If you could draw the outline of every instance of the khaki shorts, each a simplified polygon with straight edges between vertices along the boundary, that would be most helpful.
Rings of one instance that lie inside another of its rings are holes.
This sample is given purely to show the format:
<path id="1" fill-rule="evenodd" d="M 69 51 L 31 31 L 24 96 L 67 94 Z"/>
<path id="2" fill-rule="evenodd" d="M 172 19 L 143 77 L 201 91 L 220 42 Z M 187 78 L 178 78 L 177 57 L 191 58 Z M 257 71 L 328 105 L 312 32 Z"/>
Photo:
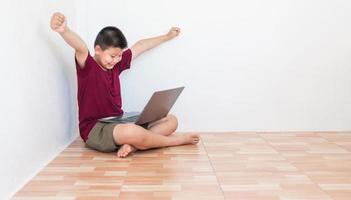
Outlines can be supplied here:
<path id="1" fill-rule="evenodd" d="M 105 123 L 97 122 L 90 132 L 89 133 L 88 138 L 86 142 L 86 145 L 91 148 L 102 152 L 113 152 L 118 150 L 121 145 L 115 142 L 113 136 L 113 131 L 116 125 L 120 124 L 118 123 Z M 144 128 L 148 129 L 149 124 L 147 123 L 140 126 Z"/>
<path id="2" fill-rule="evenodd" d="M 118 150 L 120 146 L 120 145 L 115 143 L 113 136 L 113 132 L 114 128 L 118 123 L 105 123 L 97 122 L 90 132 L 89 133 L 88 138 L 86 142 L 87 146 L 93 149 L 103 152 L 113 152 Z"/>

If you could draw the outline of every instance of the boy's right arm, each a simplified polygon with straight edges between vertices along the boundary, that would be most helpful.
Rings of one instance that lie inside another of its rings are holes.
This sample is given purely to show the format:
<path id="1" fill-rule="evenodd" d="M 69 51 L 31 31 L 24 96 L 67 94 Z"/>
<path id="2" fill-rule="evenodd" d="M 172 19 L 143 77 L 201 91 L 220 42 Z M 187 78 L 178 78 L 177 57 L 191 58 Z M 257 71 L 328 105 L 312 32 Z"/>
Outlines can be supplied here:
<path id="1" fill-rule="evenodd" d="M 75 56 L 80 67 L 83 68 L 87 57 L 89 52 L 87 46 L 83 40 L 67 26 L 67 22 L 65 17 L 63 14 L 59 13 L 55 13 L 52 15 L 51 22 L 51 28 L 55 31 L 60 34 L 63 39 L 73 48 L 75 49 Z"/>

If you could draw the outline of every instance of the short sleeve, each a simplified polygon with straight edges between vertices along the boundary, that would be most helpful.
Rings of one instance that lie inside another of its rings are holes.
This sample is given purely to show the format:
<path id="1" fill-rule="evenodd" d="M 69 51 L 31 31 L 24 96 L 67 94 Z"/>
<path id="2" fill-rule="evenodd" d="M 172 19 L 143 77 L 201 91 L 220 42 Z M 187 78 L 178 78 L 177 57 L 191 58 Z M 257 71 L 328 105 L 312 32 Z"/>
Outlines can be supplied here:
<path id="1" fill-rule="evenodd" d="M 132 53 L 130 49 L 128 49 L 123 52 L 121 61 L 117 63 L 115 67 L 116 67 L 118 71 L 118 75 L 119 74 L 125 70 L 130 68 L 132 56 Z"/>
<path id="2" fill-rule="evenodd" d="M 93 59 L 90 54 L 90 53 L 89 51 L 86 59 L 85 60 L 83 69 L 81 66 L 80 66 L 76 58 L 76 55 L 75 58 L 75 63 L 78 76 L 79 75 L 84 76 L 84 74 L 85 74 L 89 71 L 90 71 L 91 66 L 92 68 L 91 64 L 93 60 Z"/>

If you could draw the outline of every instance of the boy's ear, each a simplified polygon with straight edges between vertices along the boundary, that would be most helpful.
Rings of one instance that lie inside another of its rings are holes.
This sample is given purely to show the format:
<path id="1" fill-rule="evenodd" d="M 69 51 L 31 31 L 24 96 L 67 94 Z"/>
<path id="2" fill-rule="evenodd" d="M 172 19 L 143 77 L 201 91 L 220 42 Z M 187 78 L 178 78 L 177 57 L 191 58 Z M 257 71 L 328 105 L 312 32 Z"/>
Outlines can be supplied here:
<path id="1" fill-rule="evenodd" d="M 102 51 L 101 47 L 98 45 L 97 44 L 94 48 L 95 52 L 95 54 L 99 55 Z"/>

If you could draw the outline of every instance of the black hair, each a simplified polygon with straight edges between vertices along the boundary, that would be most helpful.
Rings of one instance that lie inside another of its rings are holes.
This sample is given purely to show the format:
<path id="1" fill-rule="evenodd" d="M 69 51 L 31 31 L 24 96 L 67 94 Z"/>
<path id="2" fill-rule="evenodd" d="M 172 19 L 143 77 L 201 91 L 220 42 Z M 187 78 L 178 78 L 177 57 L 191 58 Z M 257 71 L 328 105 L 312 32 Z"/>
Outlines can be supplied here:
<path id="1" fill-rule="evenodd" d="M 108 26 L 104 28 L 98 33 L 98 34 L 95 40 L 94 47 L 98 45 L 100 46 L 102 50 L 104 50 L 110 47 L 117 47 L 123 49 L 127 47 L 127 41 L 125 37 L 122 32 L 117 28 L 112 26 Z"/>

